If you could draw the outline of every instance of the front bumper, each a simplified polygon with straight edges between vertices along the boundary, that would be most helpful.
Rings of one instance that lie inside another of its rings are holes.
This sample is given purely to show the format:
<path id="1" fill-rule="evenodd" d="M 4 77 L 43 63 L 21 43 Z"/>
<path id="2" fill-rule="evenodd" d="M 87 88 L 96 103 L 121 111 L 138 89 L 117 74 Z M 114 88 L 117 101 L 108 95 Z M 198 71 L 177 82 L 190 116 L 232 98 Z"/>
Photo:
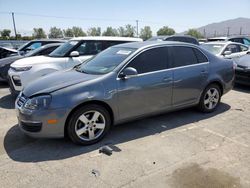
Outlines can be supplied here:
<path id="1" fill-rule="evenodd" d="M 66 120 L 68 113 L 66 109 L 54 109 L 36 110 L 32 111 L 24 108 L 25 101 L 20 104 L 20 95 L 17 99 L 15 104 L 16 112 L 17 117 L 19 126 L 22 132 L 29 136 L 37 138 L 59 138 L 64 137 L 64 128 Z M 56 123 L 51 123 L 47 122 L 50 120 L 56 120 Z"/>
<path id="2" fill-rule="evenodd" d="M 241 84 L 248 85 L 250 86 L 250 70 L 238 69 L 236 69 L 236 74 L 235 83 Z"/>

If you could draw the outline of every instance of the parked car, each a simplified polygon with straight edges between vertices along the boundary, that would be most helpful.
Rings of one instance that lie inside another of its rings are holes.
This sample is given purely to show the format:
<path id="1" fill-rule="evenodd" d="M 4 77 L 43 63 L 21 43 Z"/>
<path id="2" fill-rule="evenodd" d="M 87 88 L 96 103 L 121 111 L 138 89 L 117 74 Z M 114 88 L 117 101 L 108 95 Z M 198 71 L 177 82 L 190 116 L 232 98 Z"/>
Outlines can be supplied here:
<path id="1" fill-rule="evenodd" d="M 67 134 L 71 140 L 76 143 L 85 145 L 94 143 L 103 138 L 111 126 L 131 120 L 154 114 L 180 109 L 193 106 L 197 106 L 202 112 L 211 112 L 215 110 L 220 102 L 221 96 L 232 89 L 234 77 L 234 71 L 233 61 L 219 58 L 204 50 L 195 45 L 185 43 L 173 42 L 155 42 L 149 42 L 129 43 L 111 47 L 86 62 L 79 65 L 72 69 L 63 71 L 59 71 L 44 77 L 29 84 L 19 95 L 16 101 L 17 116 L 21 130 L 28 135 L 35 137 L 62 137 Z"/>
<path id="2" fill-rule="evenodd" d="M 10 56 L 19 55 L 24 55 L 29 52 L 38 48 L 44 45 L 52 43 L 56 43 L 65 42 L 65 40 L 49 39 L 43 39 L 39 40 L 33 40 L 28 42 L 23 45 L 18 49 L 17 50 L 13 49 L 12 50 L 8 49 L 8 51 L 4 51 L 1 49 L 5 49 L 2 47 L 0 49 L 0 59 L 5 58 Z"/>
<path id="3" fill-rule="evenodd" d="M 238 43 L 221 41 L 219 42 L 210 42 L 202 44 L 201 43 L 201 47 L 207 50 L 215 55 L 219 57 L 230 59 L 233 58 L 235 59 L 250 53 L 249 48 L 248 46 Z"/>
<path id="4" fill-rule="evenodd" d="M 29 52 L 25 55 L 17 55 L 9 57 L 2 59 L 0 59 L 0 81 L 8 82 L 8 71 L 10 67 L 10 66 L 14 61 L 25 58 L 35 56 L 43 55 L 47 55 L 53 51 L 63 43 L 52 43 L 45 45 L 38 48 L 34 50 Z"/>
<path id="5" fill-rule="evenodd" d="M 176 41 L 189 43 L 197 45 L 199 45 L 199 43 L 197 39 L 191 36 L 187 35 L 172 35 L 170 36 L 156 36 L 149 39 L 147 40 L 150 41 Z"/>
<path id="6" fill-rule="evenodd" d="M 235 82 L 241 84 L 247 85 L 250 86 L 250 55 L 246 55 L 246 56 L 240 58 L 235 61 L 236 65 L 237 65 L 236 70 L 236 75 Z"/>
<path id="7" fill-rule="evenodd" d="M 79 37 L 71 40 L 61 46 L 47 56 L 43 56 L 31 57 L 19 60 L 13 63 L 10 68 L 9 73 L 11 93 L 15 95 L 17 93 L 23 89 L 27 84 L 34 80 L 56 71 L 71 68 L 79 64 L 95 55 L 105 49 L 111 46 L 118 44 L 129 42 L 141 41 L 143 40 L 138 38 L 120 37 Z"/>
<path id="8" fill-rule="evenodd" d="M 208 42 L 217 41 L 228 41 L 240 43 L 245 45 L 250 46 L 250 39 L 248 37 L 242 36 L 235 36 L 233 37 L 218 37 L 210 38 L 209 37 Z"/>
<path id="9" fill-rule="evenodd" d="M 8 47 L 2 46 L 0 46 L 0 59 L 8 57 L 12 55 L 12 54 L 16 54 L 19 52 L 16 50 Z"/>

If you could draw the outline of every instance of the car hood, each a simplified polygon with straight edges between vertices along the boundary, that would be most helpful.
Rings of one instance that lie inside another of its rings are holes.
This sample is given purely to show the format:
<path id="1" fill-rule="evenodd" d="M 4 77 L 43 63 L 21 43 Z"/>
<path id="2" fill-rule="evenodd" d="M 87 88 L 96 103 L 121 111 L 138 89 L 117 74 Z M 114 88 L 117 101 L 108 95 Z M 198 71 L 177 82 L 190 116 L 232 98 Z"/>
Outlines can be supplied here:
<path id="1" fill-rule="evenodd" d="M 58 90 L 64 88 L 80 83 L 95 79 L 101 76 L 102 75 L 95 75 L 82 73 L 72 69 L 64 71 L 58 71 L 49 75 L 43 77 L 30 83 L 27 87 L 24 88 L 23 93 L 24 95 L 28 97 L 39 94 L 46 93 L 50 93 Z"/>
<path id="2" fill-rule="evenodd" d="M 37 65 L 37 64 L 54 63 L 58 61 L 62 61 L 62 58 L 55 58 L 47 56 L 36 56 L 32 57 L 27 57 L 19 60 L 15 62 L 10 66 L 15 67 L 31 66 L 35 64 Z"/>
<path id="3" fill-rule="evenodd" d="M 235 61 L 236 64 L 242 67 L 247 67 L 245 68 L 250 67 L 250 55 L 246 55 L 236 60 Z"/>
<path id="4" fill-rule="evenodd" d="M 14 56 L 8 57 L 1 59 L 0 60 L 0 67 L 5 65 L 13 63 L 13 62 L 22 58 L 24 57 L 22 56 L 16 55 Z"/>

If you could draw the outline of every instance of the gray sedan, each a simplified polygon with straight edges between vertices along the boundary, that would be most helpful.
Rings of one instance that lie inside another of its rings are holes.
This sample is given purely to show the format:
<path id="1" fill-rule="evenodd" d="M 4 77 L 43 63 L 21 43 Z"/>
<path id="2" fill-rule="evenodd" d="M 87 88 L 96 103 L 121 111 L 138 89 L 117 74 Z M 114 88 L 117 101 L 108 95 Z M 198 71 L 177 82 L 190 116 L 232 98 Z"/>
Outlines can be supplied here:
<path id="1" fill-rule="evenodd" d="M 129 43 L 115 46 L 107 49 L 88 61 L 70 70 L 58 72 L 44 77 L 39 80 L 33 82 L 21 92 L 16 101 L 17 114 L 21 130 L 28 135 L 35 137 L 62 137 L 66 135 L 75 143 L 85 145 L 94 143 L 103 138 L 110 128 L 113 125 L 151 115 L 180 109 L 193 106 L 197 106 L 202 112 L 211 112 L 215 110 L 219 104 L 222 95 L 229 91 L 233 87 L 234 73 L 234 66 L 231 60 L 220 59 L 195 45 L 185 43 L 173 42 L 157 42 L 145 42 Z"/>

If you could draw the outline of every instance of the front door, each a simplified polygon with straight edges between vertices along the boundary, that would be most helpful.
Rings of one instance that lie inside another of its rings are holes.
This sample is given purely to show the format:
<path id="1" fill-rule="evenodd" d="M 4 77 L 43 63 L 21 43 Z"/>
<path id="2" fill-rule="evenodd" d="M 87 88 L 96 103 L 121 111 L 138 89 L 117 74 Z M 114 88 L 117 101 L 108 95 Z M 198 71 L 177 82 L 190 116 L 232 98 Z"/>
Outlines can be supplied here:
<path id="1" fill-rule="evenodd" d="M 173 74 L 172 70 L 168 70 L 168 51 L 167 47 L 158 48 L 150 49 L 143 52 L 131 61 L 126 67 L 133 67 L 138 71 L 138 75 L 124 80 L 120 79 L 117 80 L 118 84 L 118 96 L 119 106 L 118 104 L 119 114 L 121 119 L 126 119 L 132 117 L 136 117 L 170 108 L 172 101 L 172 86 Z"/>

